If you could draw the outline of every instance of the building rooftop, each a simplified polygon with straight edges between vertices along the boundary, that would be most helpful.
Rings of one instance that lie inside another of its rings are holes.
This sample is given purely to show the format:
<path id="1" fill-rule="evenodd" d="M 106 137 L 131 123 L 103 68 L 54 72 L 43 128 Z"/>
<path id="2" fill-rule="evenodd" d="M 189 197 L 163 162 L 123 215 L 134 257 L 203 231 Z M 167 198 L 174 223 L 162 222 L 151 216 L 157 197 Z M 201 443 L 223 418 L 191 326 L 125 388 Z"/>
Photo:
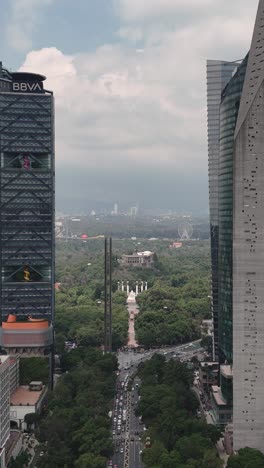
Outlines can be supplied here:
<path id="1" fill-rule="evenodd" d="M 209 367 L 216 366 L 219 364 L 216 362 L 201 362 L 200 364 L 202 368 L 205 367 Z"/>
<path id="2" fill-rule="evenodd" d="M 220 370 L 221 370 L 221 374 L 225 377 L 228 378 L 232 378 L 233 376 L 233 368 L 229 365 L 221 365 Z"/>
<path id="3" fill-rule="evenodd" d="M 127 257 L 149 257 L 153 255 L 154 255 L 154 253 L 150 251 L 145 251 L 143 252 L 136 252 L 132 254 L 125 254 L 122 256 Z"/>
<path id="4" fill-rule="evenodd" d="M 226 406 L 227 404 L 227 403 L 223 397 L 221 391 L 220 387 L 216 386 L 212 386 L 212 397 L 213 397 L 215 401 L 218 406 Z"/>
<path id="5" fill-rule="evenodd" d="M 219 389 L 220 388 L 216 385 L 213 385 L 211 388 L 212 392 L 214 393 L 218 391 Z"/>
<path id="6" fill-rule="evenodd" d="M 13 392 L 10 398 L 10 405 L 14 406 L 25 405 L 35 406 L 40 398 L 45 388 L 44 385 L 42 390 L 38 391 L 34 391 L 30 390 L 28 386 L 20 386 Z"/>

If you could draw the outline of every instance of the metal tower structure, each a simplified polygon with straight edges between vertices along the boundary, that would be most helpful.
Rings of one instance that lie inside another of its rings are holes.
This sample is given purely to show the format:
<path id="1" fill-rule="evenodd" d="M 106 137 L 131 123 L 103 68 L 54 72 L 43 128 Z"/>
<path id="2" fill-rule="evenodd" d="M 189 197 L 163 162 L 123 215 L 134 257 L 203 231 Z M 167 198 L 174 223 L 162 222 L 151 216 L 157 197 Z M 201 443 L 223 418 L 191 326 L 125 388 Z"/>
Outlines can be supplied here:
<path id="1" fill-rule="evenodd" d="M 112 353 L 112 238 L 105 238 L 105 317 L 104 315 L 105 323 L 105 328 L 104 349 L 105 353 Z"/>
<path id="2" fill-rule="evenodd" d="M 9 73 L 3 70 L 0 63 L 0 267 L 1 271 L 0 290 L 0 315 L 2 326 L 0 333 L 0 345 L 14 353 L 30 354 L 34 348 L 36 354 L 46 354 L 53 343 L 53 334 L 52 325 L 54 317 L 54 208 L 54 106 L 52 92 L 45 90 L 42 84 L 46 77 L 31 73 Z M 37 330 L 36 320 L 45 320 L 41 327 Z M 17 325 L 22 321 L 28 323 L 28 327 Z M 11 326 L 11 321 L 18 323 Z M 31 325 L 35 320 L 35 327 Z"/>

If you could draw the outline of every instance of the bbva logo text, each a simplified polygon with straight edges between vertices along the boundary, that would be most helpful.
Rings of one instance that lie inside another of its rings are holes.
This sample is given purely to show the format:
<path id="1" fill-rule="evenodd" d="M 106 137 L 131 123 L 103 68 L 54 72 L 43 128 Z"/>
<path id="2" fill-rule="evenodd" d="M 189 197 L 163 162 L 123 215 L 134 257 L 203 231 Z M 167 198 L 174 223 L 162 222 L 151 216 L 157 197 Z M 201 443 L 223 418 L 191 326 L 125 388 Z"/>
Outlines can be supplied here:
<path id="1" fill-rule="evenodd" d="M 37 92 L 42 91 L 42 87 L 41 87 L 40 83 L 36 82 L 31 83 L 19 82 L 14 82 L 13 85 L 13 91 L 30 92 Z"/>

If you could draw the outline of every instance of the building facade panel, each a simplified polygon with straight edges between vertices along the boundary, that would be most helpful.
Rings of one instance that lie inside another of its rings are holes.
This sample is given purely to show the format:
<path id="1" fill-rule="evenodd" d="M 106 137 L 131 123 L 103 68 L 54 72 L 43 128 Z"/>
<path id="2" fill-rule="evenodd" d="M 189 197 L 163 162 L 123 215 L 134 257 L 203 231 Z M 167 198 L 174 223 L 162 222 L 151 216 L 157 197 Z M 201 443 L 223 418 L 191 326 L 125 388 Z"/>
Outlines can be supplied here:
<path id="1" fill-rule="evenodd" d="M 49 94 L 10 93 L 0 93 L 0 151 L 1 159 L 0 182 L 0 249 L 1 283 L 0 305 L 2 316 L 4 322 L 10 313 L 15 313 L 19 318 L 29 315 L 39 318 L 45 317 L 52 321 L 53 315 L 53 284 L 54 240 L 53 235 L 54 213 L 54 166 L 53 123 L 53 97 Z"/>
<path id="2" fill-rule="evenodd" d="M 234 235 L 233 258 L 233 337 L 234 381 L 234 446 L 235 450 L 248 446 L 264 451 L 263 445 L 264 435 L 264 314 L 263 308 L 264 304 L 264 82 L 262 82 L 245 119 L 238 132 L 235 144 L 234 191 Z"/>
<path id="3" fill-rule="evenodd" d="M 221 100 L 221 94 L 223 89 L 229 81 L 237 66 L 236 62 L 229 62 L 213 60 L 207 60 L 207 110 L 208 132 L 208 163 L 209 185 L 210 228 L 211 242 L 212 281 L 212 311 L 214 323 L 214 358 L 218 358 L 218 238 L 219 234 L 218 219 L 218 197 L 219 153 L 220 117 L 219 111 Z"/>
<path id="4" fill-rule="evenodd" d="M 10 431 L 10 371 L 10 367 L 9 369 L 10 364 L 8 356 L 0 356 L 0 452 L 4 447 L 6 442 L 9 437 Z"/>
<path id="5" fill-rule="evenodd" d="M 234 136 L 242 91 L 244 82 L 248 58 L 246 57 L 226 87 L 222 94 L 222 99 L 220 109 L 220 138 L 219 167 L 219 237 L 218 260 L 218 282 L 219 304 L 218 302 L 219 318 L 219 357 L 220 363 L 228 362 L 232 364 L 232 332 L 233 328 L 232 295 L 232 260 L 233 238 L 233 170 L 234 148 Z"/>
<path id="6" fill-rule="evenodd" d="M 0 290 L 0 317 L 3 327 L 0 338 L 0 345 L 9 347 L 30 346 L 41 347 L 52 344 L 52 324 L 54 316 L 54 169 L 54 105 L 52 93 L 44 88 L 45 77 L 31 73 L 11 73 L 4 69 L 0 62 L 0 269 L 1 273 Z M 45 319 L 51 328 L 47 331 L 38 330 L 31 334 L 32 323 L 28 323 L 28 329 L 21 332 L 15 330 L 18 325 L 13 325 L 14 331 L 3 329 L 10 317 L 14 317 L 18 324 L 32 320 Z"/>

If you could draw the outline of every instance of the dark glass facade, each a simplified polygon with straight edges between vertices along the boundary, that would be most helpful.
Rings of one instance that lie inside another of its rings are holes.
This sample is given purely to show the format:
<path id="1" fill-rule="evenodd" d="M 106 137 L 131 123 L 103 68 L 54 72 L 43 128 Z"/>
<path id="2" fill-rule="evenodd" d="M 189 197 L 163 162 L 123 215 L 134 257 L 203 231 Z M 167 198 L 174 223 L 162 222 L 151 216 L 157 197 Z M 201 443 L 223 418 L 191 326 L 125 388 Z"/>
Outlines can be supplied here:
<path id="1" fill-rule="evenodd" d="M 208 127 L 208 162 L 209 184 L 210 225 L 211 243 L 212 287 L 212 311 L 214 326 L 214 358 L 218 359 L 218 235 L 218 180 L 219 158 L 219 133 L 220 129 L 219 118 L 219 111 L 221 100 L 221 94 L 224 88 L 231 78 L 233 73 L 237 66 L 237 62 L 230 62 L 214 60 L 207 60 L 207 105 Z"/>
<path id="2" fill-rule="evenodd" d="M 43 82 L 45 78 L 40 75 L 21 73 L 10 73 L 2 68 L 0 63 L 0 226 L 0 267 L 1 271 L 0 294 L 0 321 L 5 322 L 9 314 L 14 314 L 18 320 L 29 318 L 46 319 L 52 324 L 54 312 L 54 106 L 52 93 L 43 89 Z"/>
<path id="3" fill-rule="evenodd" d="M 233 400 L 233 379 L 231 378 L 227 378 L 225 375 L 221 374 L 220 376 L 221 390 L 222 394 L 225 399 L 227 403 L 231 404 Z"/>
<path id="4" fill-rule="evenodd" d="M 239 108 L 246 70 L 248 57 L 246 57 L 225 89 L 222 94 L 222 100 L 220 108 L 220 146 L 219 169 L 219 238 L 218 261 L 218 295 L 219 299 L 218 306 L 219 310 L 218 317 L 219 335 L 219 357 L 220 363 L 227 361 L 232 364 L 233 329 L 232 310 L 232 278 L 233 224 L 233 169 L 234 147 L 234 136 Z"/>

